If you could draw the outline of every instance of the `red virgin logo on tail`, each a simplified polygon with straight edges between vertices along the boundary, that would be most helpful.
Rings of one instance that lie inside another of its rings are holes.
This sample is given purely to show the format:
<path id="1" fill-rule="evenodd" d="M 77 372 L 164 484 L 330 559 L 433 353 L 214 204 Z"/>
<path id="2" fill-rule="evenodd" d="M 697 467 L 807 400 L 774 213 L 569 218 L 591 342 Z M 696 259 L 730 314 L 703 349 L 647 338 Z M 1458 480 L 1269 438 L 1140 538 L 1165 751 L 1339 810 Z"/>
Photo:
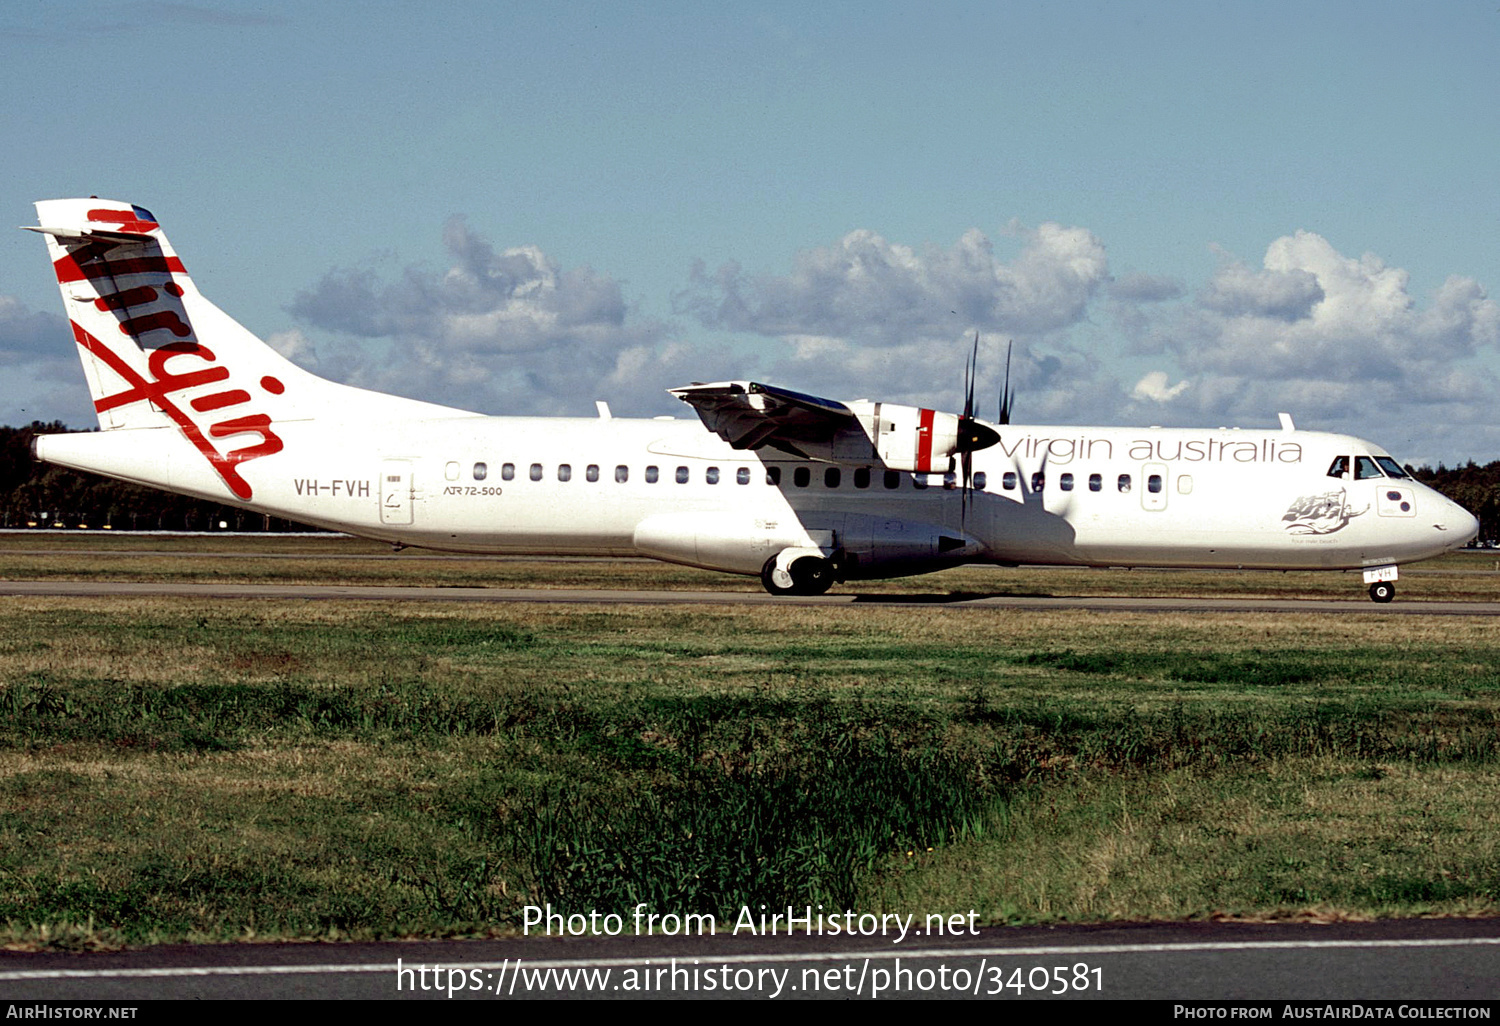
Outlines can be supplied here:
<path id="1" fill-rule="evenodd" d="M 209 424 L 207 436 L 173 396 L 186 390 L 227 380 L 231 376 L 228 368 L 218 364 L 214 352 L 196 342 L 173 342 L 149 352 L 148 362 L 151 378 L 143 377 L 112 350 L 73 321 L 74 339 L 129 384 L 125 390 L 95 400 L 96 411 L 101 412 L 147 400 L 174 422 L 184 436 L 198 449 L 235 495 L 244 500 L 252 498 L 252 489 L 238 471 L 239 463 L 280 452 L 285 445 L 272 429 L 270 416 L 263 414 L 235 416 Z M 230 388 L 194 398 L 186 404 L 199 413 L 212 413 L 249 403 L 253 397 L 244 389 Z M 210 440 L 243 434 L 260 435 L 260 442 L 222 453 Z M 276 377 L 264 376 L 258 384 L 269 394 L 280 395 L 285 385 Z"/>
<path id="2" fill-rule="evenodd" d="M 128 210 L 89 210 L 89 221 L 110 224 L 125 232 L 142 234 L 141 240 L 98 239 L 71 246 L 53 265 L 67 296 L 71 283 L 84 282 L 98 294 L 91 306 L 118 319 L 118 330 L 145 354 L 149 377 L 73 320 L 75 341 L 127 383 L 123 391 L 95 397 L 95 411 L 101 413 L 145 401 L 169 418 L 203 456 L 238 499 L 250 500 L 253 490 L 238 470 L 241 463 L 280 452 L 284 446 L 266 414 L 246 411 L 253 397 L 245 388 L 227 387 L 183 401 L 180 393 L 229 380 L 230 373 L 211 350 L 196 340 L 183 303 L 184 289 L 172 277 L 186 272 L 179 258 L 167 255 L 157 239 L 146 234 L 159 227 L 150 213 L 139 207 Z M 214 440 L 243 435 L 259 436 L 253 443 L 223 452 Z M 279 379 L 265 375 L 258 384 L 266 393 L 280 396 L 286 387 Z M 193 414 L 210 414 L 216 417 L 202 429 Z"/>

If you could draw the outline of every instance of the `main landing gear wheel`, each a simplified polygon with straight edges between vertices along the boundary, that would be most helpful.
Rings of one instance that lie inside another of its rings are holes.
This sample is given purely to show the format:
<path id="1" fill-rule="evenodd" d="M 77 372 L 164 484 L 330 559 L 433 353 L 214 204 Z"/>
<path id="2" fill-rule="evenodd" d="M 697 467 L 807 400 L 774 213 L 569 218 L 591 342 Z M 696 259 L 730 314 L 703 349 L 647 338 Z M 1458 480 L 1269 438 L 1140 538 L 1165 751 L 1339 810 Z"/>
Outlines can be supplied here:
<path id="1" fill-rule="evenodd" d="M 835 581 L 835 568 L 829 559 L 810 556 L 803 556 L 793 561 L 786 570 L 792 579 L 789 587 L 778 584 L 774 575 L 776 561 L 774 557 L 766 562 L 761 573 L 761 580 L 768 593 L 775 596 L 812 596 L 824 594 Z"/>
<path id="2" fill-rule="evenodd" d="M 1386 581 L 1372 583 L 1369 589 L 1369 593 L 1372 600 L 1378 603 L 1390 603 L 1395 597 L 1395 587 L 1394 583 Z"/>

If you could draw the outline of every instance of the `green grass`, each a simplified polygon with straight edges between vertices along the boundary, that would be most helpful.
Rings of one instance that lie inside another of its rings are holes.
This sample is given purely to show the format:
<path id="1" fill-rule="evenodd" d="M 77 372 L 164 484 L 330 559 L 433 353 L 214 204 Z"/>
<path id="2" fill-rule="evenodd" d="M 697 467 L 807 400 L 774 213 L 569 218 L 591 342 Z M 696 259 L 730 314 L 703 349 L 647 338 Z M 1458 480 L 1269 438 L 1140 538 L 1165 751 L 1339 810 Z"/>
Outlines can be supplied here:
<path id="1" fill-rule="evenodd" d="M 1189 616 L 851 608 L 463 606 L 320 602 L 26 599 L 0 606 L 0 930 L 11 943 L 69 946 L 211 939 L 469 935 L 514 929 L 528 902 L 566 910 L 704 912 L 732 919 L 742 905 L 953 913 L 975 909 L 986 923 L 1155 918 L 1494 914 L 1500 890 L 1500 644 L 1479 618 L 1231 615 Z"/>

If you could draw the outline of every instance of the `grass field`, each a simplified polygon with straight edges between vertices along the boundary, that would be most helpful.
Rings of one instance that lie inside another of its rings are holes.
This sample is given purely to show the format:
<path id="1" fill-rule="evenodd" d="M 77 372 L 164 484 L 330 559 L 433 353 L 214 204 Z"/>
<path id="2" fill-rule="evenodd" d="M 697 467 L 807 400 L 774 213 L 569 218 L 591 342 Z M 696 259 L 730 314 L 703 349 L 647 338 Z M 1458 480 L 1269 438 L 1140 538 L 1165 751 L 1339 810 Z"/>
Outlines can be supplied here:
<path id="1" fill-rule="evenodd" d="M 467 935 L 514 929 L 525 903 L 625 914 L 636 905 L 730 916 L 741 906 L 822 904 L 829 909 L 978 912 L 980 922 L 1496 914 L 1500 890 L 1500 640 L 1487 618 L 1354 615 L 1181 615 L 885 608 L 536 606 L 140 599 L 8 599 L 0 604 L 0 930 L 6 943 L 71 947 L 166 941 Z M 431 584 L 434 572 L 494 583 L 564 571 L 636 586 L 656 565 L 339 559 L 379 553 L 334 540 L 280 541 L 292 559 L 269 553 L 219 564 L 314 582 L 368 564 L 378 580 Z M 896 584 L 933 590 L 1069 589 L 1148 575 L 1097 572 L 964 570 Z M 1424 581 L 1442 598 L 1492 589 L 1492 561 L 1468 555 L 1403 578 L 1402 602 Z M 0 577 L 30 576 L 28 560 L 105 561 L 76 553 L 30 556 L 37 535 L 0 541 Z M 1165 574 L 1155 578 L 1252 589 L 1293 575 Z M 165 574 L 200 557 L 118 557 L 118 573 Z M 738 582 L 666 568 L 692 588 Z M 114 538 L 106 544 L 162 550 L 160 539 Z M 1327 575 L 1359 598 L 1358 578 Z M 243 538 L 205 542 L 244 552 Z"/>

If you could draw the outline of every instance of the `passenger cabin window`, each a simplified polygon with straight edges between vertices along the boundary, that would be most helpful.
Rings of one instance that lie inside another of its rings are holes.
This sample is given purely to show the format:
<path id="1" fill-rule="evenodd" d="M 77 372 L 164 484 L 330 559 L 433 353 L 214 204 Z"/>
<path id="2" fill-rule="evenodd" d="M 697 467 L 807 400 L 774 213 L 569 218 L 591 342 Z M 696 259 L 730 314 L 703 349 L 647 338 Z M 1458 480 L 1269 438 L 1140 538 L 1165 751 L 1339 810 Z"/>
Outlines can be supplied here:
<path id="1" fill-rule="evenodd" d="M 718 467 L 709 467 L 705 472 L 705 480 L 707 484 L 715 485 L 719 482 L 720 476 L 720 471 Z"/>
<path id="2" fill-rule="evenodd" d="M 1018 483 L 1018 475 L 1014 472 L 1004 472 L 1002 479 L 1002 488 L 1005 490 L 1016 490 Z"/>
<path id="3" fill-rule="evenodd" d="M 779 486 L 781 481 L 781 468 L 778 466 L 771 466 L 766 468 L 766 483 L 771 486 Z"/>
<path id="4" fill-rule="evenodd" d="M 677 483 L 682 484 L 688 483 L 690 476 L 689 469 L 685 466 L 678 466 L 675 472 L 675 479 Z"/>
<path id="5" fill-rule="evenodd" d="M 449 481 L 457 481 L 460 475 L 460 464 L 455 461 L 446 462 L 445 469 L 445 478 Z"/>
<path id="6" fill-rule="evenodd" d="M 824 485 L 828 488 L 838 488 L 841 481 L 841 471 L 837 467 L 832 467 L 825 470 L 824 477 Z"/>
<path id="7" fill-rule="evenodd" d="M 1059 483 L 1061 490 L 1065 491 L 1069 491 L 1073 490 L 1074 484 L 1074 475 L 1071 473 L 1065 473 L 1060 476 Z"/>
<path id="8" fill-rule="evenodd" d="M 487 464 L 483 462 L 476 462 L 472 469 L 473 479 L 477 481 L 485 480 L 487 476 Z"/>
<path id="9" fill-rule="evenodd" d="M 898 471 L 888 470 L 883 473 L 883 487 L 889 490 L 899 489 L 900 485 L 900 474 Z"/>
<path id="10" fill-rule="evenodd" d="M 1131 475 L 1127 474 L 1121 474 L 1118 478 L 1117 483 L 1118 491 L 1122 493 L 1130 493 L 1132 486 Z"/>
<path id="11" fill-rule="evenodd" d="M 926 473 L 911 474 L 913 486 L 917 489 L 925 489 L 929 486 Z"/>
<path id="12" fill-rule="evenodd" d="M 645 475 L 645 479 L 647 483 L 656 483 L 659 478 L 659 469 L 656 465 L 646 466 Z"/>
<path id="13" fill-rule="evenodd" d="M 1333 461 L 1327 473 L 1328 477 L 1342 478 L 1348 473 L 1349 467 L 1349 456 L 1338 456 Z"/>
<path id="14" fill-rule="evenodd" d="M 1355 456 L 1355 480 L 1362 480 L 1378 478 L 1383 476 L 1374 459 L 1368 456 Z"/>
<path id="15" fill-rule="evenodd" d="M 563 482 L 571 481 L 571 464 L 559 464 L 557 470 L 557 477 L 558 481 Z"/>
<path id="16" fill-rule="evenodd" d="M 624 483 L 628 482 L 629 476 L 629 468 L 625 465 L 618 465 L 615 469 L 614 475 L 616 483 Z"/>
<path id="17" fill-rule="evenodd" d="M 1102 489 L 1102 476 L 1097 473 L 1089 475 L 1089 490 L 1092 492 L 1100 492 Z"/>
<path id="18" fill-rule="evenodd" d="M 748 485 L 751 478 L 751 473 L 748 467 L 741 467 L 736 470 L 736 483 L 739 485 Z"/>
<path id="19" fill-rule="evenodd" d="M 854 486 L 859 489 L 864 489 L 868 488 L 871 482 L 871 472 L 869 467 L 860 467 L 855 470 L 853 477 Z"/>
<path id="20" fill-rule="evenodd" d="M 943 474 L 943 487 L 947 490 L 952 490 L 956 489 L 958 481 L 956 472 L 949 471 Z"/>
<path id="21" fill-rule="evenodd" d="M 530 466 L 529 473 L 531 481 L 538 481 L 542 480 L 543 474 L 543 466 L 539 463 L 534 463 Z"/>
<path id="22" fill-rule="evenodd" d="M 509 481 L 514 479 L 515 473 L 515 465 L 512 463 L 503 463 L 501 470 L 501 476 L 502 480 Z"/>
<path id="23" fill-rule="evenodd" d="M 1045 484 L 1045 474 L 1041 472 L 1035 472 L 1031 478 L 1031 490 L 1034 492 L 1040 492 L 1044 490 Z"/>
<path id="24" fill-rule="evenodd" d="M 985 472 L 979 471 L 974 474 L 972 479 L 973 487 L 981 491 L 985 490 L 987 483 L 987 476 Z"/>
<path id="25" fill-rule="evenodd" d="M 1192 493 L 1193 483 L 1193 479 L 1191 475 L 1183 474 L 1178 477 L 1177 482 L 1178 493 L 1185 495 Z"/>
<path id="26" fill-rule="evenodd" d="M 599 481 L 599 465 L 591 464 L 586 467 L 586 480 L 591 483 Z"/>
<path id="27" fill-rule="evenodd" d="M 1153 494 L 1158 494 L 1162 492 L 1163 488 L 1163 483 L 1162 476 L 1158 474 L 1151 474 L 1148 478 L 1148 491 Z"/>
<path id="28" fill-rule="evenodd" d="M 804 488 L 808 486 L 810 482 L 810 469 L 805 466 L 799 466 L 794 469 L 793 480 L 794 485 L 799 488 Z"/>

